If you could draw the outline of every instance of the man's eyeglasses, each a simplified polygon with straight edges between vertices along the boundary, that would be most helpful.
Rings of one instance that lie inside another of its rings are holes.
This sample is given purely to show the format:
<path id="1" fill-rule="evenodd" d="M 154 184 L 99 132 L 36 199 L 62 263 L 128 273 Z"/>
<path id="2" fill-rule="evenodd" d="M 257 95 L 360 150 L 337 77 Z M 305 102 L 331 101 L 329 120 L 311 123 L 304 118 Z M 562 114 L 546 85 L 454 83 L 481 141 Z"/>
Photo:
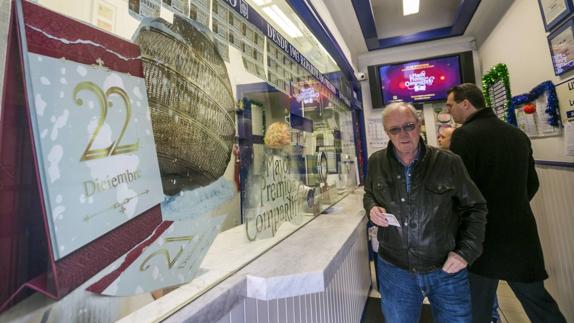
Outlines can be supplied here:
<path id="1" fill-rule="evenodd" d="M 406 132 L 410 132 L 414 130 L 416 128 L 416 124 L 411 122 L 411 123 L 404 124 L 402 127 L 392 127 L 386 131 L 392 135 L 398 135 L 401 131 L 402 130 Z"/>

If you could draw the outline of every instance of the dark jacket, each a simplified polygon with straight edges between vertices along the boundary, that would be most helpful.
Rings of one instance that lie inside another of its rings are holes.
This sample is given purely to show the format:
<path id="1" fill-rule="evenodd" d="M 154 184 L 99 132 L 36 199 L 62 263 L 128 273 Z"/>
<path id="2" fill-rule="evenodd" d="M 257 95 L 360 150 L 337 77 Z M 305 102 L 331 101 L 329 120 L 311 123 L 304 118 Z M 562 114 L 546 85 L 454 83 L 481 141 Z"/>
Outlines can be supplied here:
<path id="1" fill-rule="evenodd" d="M 385 208 L 387 212 L 395 215 L 401 224 L 401 228 L 393 226 L 378 229 L 379 256 L 395 265 L 411 271 L 425 272 L 441 268 L 451 250 L 455 252 L 471 263 L 481 254 L 484 235 L 485 217 L 487 211 L 485 201 L 476 186 L 470 179 L 460 158 L 452 153 L 423 145 L 421 140 L 421 151 L 411 176 L 411 190 L 407 193 L 404 175 L 404 166 L 395 158 L 392 142 L 388 147 L 373 154 L 368 160 L 368 174 L 365 182 L 364 207 L 368 215 L 372 207 L 379 206 Z"/>
<path id="2" fill-rule="evenodd" d="M 488 277 L 512 281 L 529 282 L 542 280 L 548 277 L 544 267 L 544 261 L 536 224 L 529 202 L 539 188 L 539 182 L 534 166 L 530 141 L 522 131 L 498 119 L 491 109 L 485 108 L 470 116 L 463 126 L 453 133 L 450 147 L 453 152 L 461 156 L 470 175 L 488 202 L 488 211 L 484 247 L 484 252 L 470 268 L 471 272 Z"/>

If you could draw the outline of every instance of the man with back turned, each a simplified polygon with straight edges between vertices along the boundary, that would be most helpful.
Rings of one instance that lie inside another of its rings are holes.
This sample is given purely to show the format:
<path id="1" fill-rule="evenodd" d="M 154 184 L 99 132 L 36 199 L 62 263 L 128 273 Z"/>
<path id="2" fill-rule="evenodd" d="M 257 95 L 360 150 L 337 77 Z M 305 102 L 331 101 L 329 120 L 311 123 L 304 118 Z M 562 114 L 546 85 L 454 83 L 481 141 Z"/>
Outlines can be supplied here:
<path id="1" fill-rule="evenodd" d="M 524 308 L 531 322 L 548 322 L 559 323 L 565 320 L 552 296 L 544 288 L 543 280 L 548 277 L 545 269 L 542 250 L 538 235 L 535 219 L 529 203 L 539 188 L 538 178 L 535 170 L 530 141 L 522 131 L 498 119 L 491 108 L 486 108 L 484 98 L 479 88 L 475 84 L 464 83 L 449 90 L 446 105 L 455 122 L 464 124 L 452 134 L 450 150 L 462 158 L 471 177 L 487 200 L 488 206 L 487 221 L 483 254 L 469 267 L 473 312 L 473 322 L 478 323 L 490 322 L 493 303 L 499 280 L 506 280 Z"/>
<path id="2" fill-rule="evenodd" d="M 424 297 L 429 298 L 435 322 L 471 322 L 470 293 L 466 266 L 477 258 L 481 252 L 485 226 L 486 202 L 468 175 L 460 157 L 448 151 L 425 145 L 420 136 L 421 123 L 412 105 L 404 103 L 392 103 L 383 110 L 383 127 L 391 139 L 387 148 L 374 153 L 368 160 L 368 172 L 365 183 L 364 207 L 370 219 L 378 228 L 379 247 L 377 260 L 377 274 L 383 314 L 387 322 L 418 323 Z"/>

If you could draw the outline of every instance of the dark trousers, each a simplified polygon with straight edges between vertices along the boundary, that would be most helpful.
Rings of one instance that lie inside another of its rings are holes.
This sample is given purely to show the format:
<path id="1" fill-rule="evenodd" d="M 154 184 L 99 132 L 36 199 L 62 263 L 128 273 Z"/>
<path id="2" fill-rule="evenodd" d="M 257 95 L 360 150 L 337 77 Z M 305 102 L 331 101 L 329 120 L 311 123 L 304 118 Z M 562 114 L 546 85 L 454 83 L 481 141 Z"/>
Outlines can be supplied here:
<path id="1" fill-rule="evenodd" d="M 524 309 L 528 317 L 532 323 L 550 322 L 553 323 L 566 323 L 565 319 L 552 296 L 548 293 L 544 286 L 543 281 L 528 283 L 515 282 L 507 281 L 509 285 Z M 487 323 L 491 322 L 493 304 L 499 280 L 469 273 L 470 287 L 471 291 L 472 309 L 473 323 Z"/>

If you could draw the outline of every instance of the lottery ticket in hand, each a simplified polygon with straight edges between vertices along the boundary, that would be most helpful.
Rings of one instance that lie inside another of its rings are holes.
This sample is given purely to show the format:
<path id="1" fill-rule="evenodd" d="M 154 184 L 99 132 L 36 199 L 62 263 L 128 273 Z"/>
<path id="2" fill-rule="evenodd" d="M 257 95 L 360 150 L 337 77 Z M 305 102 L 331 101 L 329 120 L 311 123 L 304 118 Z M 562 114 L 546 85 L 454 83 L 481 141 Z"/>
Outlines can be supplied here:
<path id="1" fill-rule="evenodd" d="M 399 222 L 396 217 L 392 214 L 388 213 L 383 213 L 383 214 L 387 220 L 389 224 L 390 225 L 399 227 L 401 226 Z"/>

